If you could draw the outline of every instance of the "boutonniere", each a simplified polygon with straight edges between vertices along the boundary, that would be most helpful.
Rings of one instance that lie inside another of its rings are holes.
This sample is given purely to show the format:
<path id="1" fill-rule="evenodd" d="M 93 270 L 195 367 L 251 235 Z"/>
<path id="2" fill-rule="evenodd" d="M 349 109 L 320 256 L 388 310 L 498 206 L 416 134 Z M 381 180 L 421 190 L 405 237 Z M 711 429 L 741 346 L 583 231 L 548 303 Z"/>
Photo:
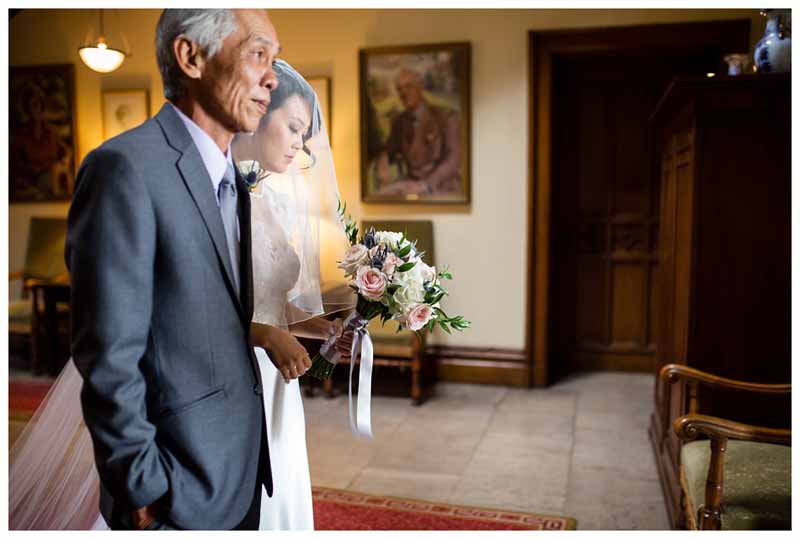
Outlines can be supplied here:
<path id="1" fill-rule="evenodd" d="M 263 169 L 258 161 L 254 160 L 243 160 L 237 162 L 237 167 L 245 182 L 250 192 L 254 191 L 260 182 L 268 176 L 268 172 Z"/>

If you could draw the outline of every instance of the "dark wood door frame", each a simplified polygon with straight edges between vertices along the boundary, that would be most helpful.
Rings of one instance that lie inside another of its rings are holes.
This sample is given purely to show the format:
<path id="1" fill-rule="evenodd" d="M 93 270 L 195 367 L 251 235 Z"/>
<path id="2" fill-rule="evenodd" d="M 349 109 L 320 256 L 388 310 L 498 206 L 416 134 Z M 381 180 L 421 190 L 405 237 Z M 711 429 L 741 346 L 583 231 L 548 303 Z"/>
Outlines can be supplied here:
<path id="1" fill-rule="evenodd" d="M 588 29 L 544 31 L 529 31 L 528 71 L 529 79 L 528 218 L 528 290 L 526 310 L 526 353 L 529 369 L 529 386 L 543 387 L 549 384 L 548 367 L 550 356 L 548 319 L 551 313 L 549 307 L 551 259 L 551 215 L 553 170 L 552 163 L 552 139 L 553 127 L 552 104 L 553 64 L 556 57 L 592 53 L 609 55 L 648 50 L 707 49 L 718 54 L 721 70 L 723 54 L 745 51 L 749 49 L 750 19 Z"/>

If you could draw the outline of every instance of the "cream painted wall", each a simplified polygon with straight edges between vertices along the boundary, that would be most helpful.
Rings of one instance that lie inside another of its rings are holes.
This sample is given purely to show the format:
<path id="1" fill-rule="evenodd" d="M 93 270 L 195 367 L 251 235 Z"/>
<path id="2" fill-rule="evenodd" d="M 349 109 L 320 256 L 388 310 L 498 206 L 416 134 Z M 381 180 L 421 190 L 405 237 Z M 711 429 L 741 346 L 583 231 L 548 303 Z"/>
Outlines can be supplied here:
<path id="1" fill-rule="evenodd" d="M 531 30 L 628 25 L 740 18 L 753 18 L 752 43 L 763 31 L 764 23 L 755 10 L 274 10 L 270 11 L 284 49 L 283 57 L 306 75 L 332 77 L 332 137 L 340 189 L 356 219 L 390 217 L 434 220 L 437 262 L 452 266 L 455 276 L 446 305 L 449 312 L 464 314 L 474 326 L 461 336 L 436 335 L 433 341 L 442 344 L 523 349 L 525 338 L 527 174 L 527 32 Z M 472 205 L 467 208 L 367 205 L 360 202 L 359 156 L 358 49 L 363 47 L 468 40 L 472 45 Z M 150 10 L 120 10 L 118 14 L 134 55 L 116 72 L 105 76 L 92 72 L 81 63 L 76 52 L 94 16 L 87 10 L 34 10 L 21 13 L 11 21 L 11 64 L 74 62 L 76 79 L 79 157 L 101 143 L 100 89 L 140 87 L 150 88 L 152 114 L 157 112 L 164 100 L 154 56 L 153 32 L 159 11 Z M 66 212 L 66 206 L 12 205 L 10 213 L 10 267 L 18 267 L 23 260 L 28 217 L 48 211 Z M 111 14 L 107 20 L 112 40 L 119 27 Z"/>

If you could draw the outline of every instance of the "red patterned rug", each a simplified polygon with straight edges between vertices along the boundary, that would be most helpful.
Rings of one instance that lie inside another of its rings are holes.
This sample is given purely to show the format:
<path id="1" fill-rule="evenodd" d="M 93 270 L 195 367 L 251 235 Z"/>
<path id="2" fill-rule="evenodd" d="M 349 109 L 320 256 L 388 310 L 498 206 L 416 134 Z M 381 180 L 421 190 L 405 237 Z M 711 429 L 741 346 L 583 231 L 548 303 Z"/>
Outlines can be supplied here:
<path id="1" fill-rule="evenodd" d="M 395 497 L 379 496 L 323 487 L 312 487 L 315 530 L 556 530 L 576 530 L 576 522 L 574 518 L 456 505 Z"/>

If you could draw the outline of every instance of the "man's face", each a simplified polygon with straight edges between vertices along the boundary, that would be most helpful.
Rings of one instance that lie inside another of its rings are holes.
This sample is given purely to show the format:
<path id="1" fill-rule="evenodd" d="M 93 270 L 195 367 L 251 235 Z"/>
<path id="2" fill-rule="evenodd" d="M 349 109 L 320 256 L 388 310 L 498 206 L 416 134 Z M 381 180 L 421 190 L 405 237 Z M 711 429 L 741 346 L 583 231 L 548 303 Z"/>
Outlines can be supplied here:
<path id="1" fill-rule="evenodd" d="M 400 72 L 396 80 L 396 89 L 398 94 L 406 109 L 414 109 L 422 102 L 422 84 L 420 78 L 416 73 L 404 70 Z"/>
<path id="2" fill-rule="evenodd" d="M 277 34 L 265 10 L 234 10 L 238 25 L 238 29 L 225 39 L 221 48 L 206 65 L 199 83 L 201 100 L 209 112 L 232 133 L 255 131 L 270 102 L 270 92 L 279 85 L 272 65 L 280 49 Z"/>

